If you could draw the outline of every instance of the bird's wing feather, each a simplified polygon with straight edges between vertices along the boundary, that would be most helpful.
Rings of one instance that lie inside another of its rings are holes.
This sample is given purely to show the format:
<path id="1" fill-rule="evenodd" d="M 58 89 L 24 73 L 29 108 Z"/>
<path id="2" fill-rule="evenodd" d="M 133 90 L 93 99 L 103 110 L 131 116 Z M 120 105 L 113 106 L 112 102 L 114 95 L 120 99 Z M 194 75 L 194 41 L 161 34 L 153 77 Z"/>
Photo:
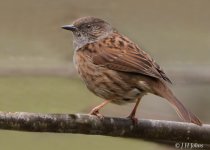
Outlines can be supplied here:
<path id="1" fill-rule="evenodd" d="M 107 44 L 102 44 L 104 45 L 100 47 L 100 51 L 97 54 L 93 56 L 93 63 L 97 65 L 101 65 L 110 69 L 118 71 L 127 72 L 138 73 L 156 78 L 163 79 L 171 83 L 170 79 L 168 78 L 164 72 L 154 60 L 147 54 L 142 50 L 132 43 L 129 43 L 131 41 L 125 41 L 119 38 L 118 37 L 118 41 L 113 42 L 109 42 L 109 43 L 108 47 Z M 124 44 L 120 43 L 124 41 Z M 129 44 L 133 45 L 129 47 Z"/>

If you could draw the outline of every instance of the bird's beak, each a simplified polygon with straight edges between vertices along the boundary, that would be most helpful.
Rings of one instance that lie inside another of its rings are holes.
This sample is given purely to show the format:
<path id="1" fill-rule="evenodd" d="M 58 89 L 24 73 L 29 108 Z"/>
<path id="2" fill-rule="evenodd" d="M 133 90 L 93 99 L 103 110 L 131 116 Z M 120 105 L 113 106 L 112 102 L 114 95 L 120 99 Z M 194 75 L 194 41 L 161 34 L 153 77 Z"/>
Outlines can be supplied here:
<path id="1" fill-rule="evenodd" d="M 78 28 L 73 25 L 65 25 L 60 28 L 62 28 L 66 30 L 68 30 L 73 31 L 71 32 L 78 30 L 76 29 Z"/>

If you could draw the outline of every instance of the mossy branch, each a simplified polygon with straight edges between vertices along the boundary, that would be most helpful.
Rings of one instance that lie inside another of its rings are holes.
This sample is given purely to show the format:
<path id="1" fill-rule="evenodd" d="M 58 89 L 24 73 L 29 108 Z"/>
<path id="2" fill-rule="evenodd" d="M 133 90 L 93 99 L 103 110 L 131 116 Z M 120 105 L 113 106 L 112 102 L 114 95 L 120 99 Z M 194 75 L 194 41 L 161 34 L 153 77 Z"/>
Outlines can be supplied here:
<path id="1" fill-rule="evenodd" d="M 184 123 L 171 121 L 149 120 L 143 119 L 138 121 L 138 123 L 134 125 L 130 119 L 124 118 L 119 118 L 105 117 L 101 119 L 97 117 L 89 115 L 81 114 L 43 114 L 39 113 L 17 112 L 13 113 L 9 112 L 0 112 L 0 129 L 13 130 L 35 132 L 47 132 L 70 133 L 78 133 L 83 134 L 102 135 L 124 137 L 140 138 L 153 141 L 172 142 L 186 142 L 195 143 L 210 144 L 210 125 L 206 125 L 206 124 L 201 127 L 190 123 Z"/>

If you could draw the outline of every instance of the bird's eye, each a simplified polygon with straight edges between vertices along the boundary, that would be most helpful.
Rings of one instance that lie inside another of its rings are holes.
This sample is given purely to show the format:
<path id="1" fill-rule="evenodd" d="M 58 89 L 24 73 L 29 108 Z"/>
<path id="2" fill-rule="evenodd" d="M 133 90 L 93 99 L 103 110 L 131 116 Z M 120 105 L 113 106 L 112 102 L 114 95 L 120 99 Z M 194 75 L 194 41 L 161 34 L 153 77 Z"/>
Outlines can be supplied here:
<path id="1" fill-rule="evenodd" d="M 80 36 L 82 35 L 78 32 L 76 33 L 79 38 Z"/>

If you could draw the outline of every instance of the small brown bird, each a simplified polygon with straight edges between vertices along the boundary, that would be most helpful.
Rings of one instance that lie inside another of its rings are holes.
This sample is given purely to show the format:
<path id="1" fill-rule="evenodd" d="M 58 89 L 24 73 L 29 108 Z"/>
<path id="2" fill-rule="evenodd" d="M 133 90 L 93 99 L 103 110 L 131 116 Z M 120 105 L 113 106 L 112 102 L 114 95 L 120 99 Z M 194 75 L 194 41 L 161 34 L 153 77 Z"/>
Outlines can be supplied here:
<path id="1" fill-rule="evenodd" d="M 100 116 L 99 111 L 104 105 L 110 102 L 121 104 L 129 102 L 136 102 L 134 108 L 129 116 L 132 120 L 136 121 L 135 115 L 137 107 L 142 97 L 148 93 L 151 93 L 164 98 L 173 106 L 180 117 L 187 122 L 190 122 L 201 126 L 202 124 L 200 120 L 192 113 L 186 109 L 182 103 L 176 98 L 165 82 L 171 82 L 159 65 L 145 52 L 129 39 L 120 33 L 108 23 L 104 20 L 93 17 L 85 17 L 77 19 L 72 25 L 66 25 L 61 28 L 72 31 L 74 40 L 73 42 L 75 51 L 74 52 L 73 60 L 77 70 L 81 78 L 84 82 L 89 90 L 101 98 L 106 99 L 103 103 L 92 109 L 90 114 Z"/>

